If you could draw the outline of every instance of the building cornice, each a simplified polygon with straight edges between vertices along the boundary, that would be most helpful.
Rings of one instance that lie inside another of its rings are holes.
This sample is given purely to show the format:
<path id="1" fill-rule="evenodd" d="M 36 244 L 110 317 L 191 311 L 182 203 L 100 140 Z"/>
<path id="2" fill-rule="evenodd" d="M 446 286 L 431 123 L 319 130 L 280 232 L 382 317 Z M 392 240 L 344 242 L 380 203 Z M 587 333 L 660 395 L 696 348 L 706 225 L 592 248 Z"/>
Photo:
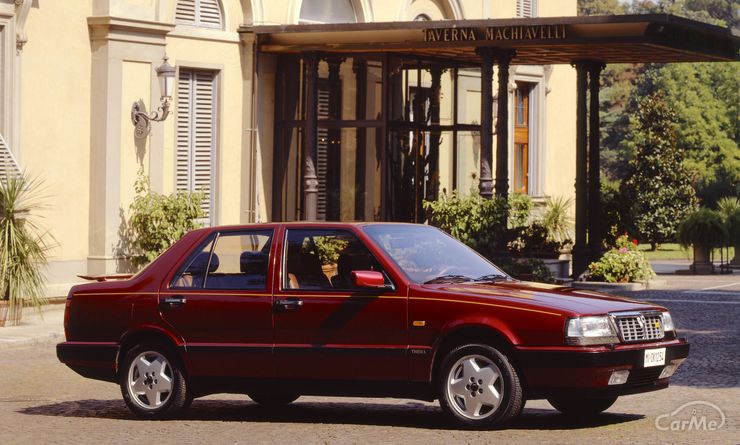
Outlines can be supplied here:
<path id="1" fill-rule="evenodd" d="M 90 37 L 91 41 L 114 41 L 145 44 L 165 46 L 165 38 L 175 27 L 175 23 L 167 23 L 107 16 L 94 16 L 87 19 L 90 30 Z"/>

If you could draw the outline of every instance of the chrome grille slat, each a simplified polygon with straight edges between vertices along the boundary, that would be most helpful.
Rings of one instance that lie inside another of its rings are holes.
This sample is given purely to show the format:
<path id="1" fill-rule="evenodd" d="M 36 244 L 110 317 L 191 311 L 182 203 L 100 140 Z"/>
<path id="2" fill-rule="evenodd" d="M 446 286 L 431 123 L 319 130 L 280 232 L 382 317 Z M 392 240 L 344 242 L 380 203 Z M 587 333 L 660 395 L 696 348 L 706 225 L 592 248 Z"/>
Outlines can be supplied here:
<path id="1" fill-rule="evenodd" d="M 662 314 L 654 312 L 640 312 L 642 313 L 614 314 L 616 324 L 623 342 L 632 342 L 656 340 L 663 339 L 665 335 L 663 327 Z"/>

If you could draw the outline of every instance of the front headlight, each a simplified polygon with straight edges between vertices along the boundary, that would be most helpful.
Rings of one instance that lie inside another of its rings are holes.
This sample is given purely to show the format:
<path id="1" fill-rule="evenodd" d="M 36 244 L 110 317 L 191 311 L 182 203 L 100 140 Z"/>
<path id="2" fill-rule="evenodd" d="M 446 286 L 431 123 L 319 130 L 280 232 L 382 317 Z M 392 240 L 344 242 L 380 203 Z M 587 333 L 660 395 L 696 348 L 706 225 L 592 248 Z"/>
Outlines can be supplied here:
<path id="1" fill-rule="evenodd" d="M 662 316 L 664 332 L 676 331 L 675 330 L 675 326 L 673 322 L 672 318 L 669 312 L 665 311 L 667 312 L 662 312 Z"/>
<path id="2" fill-rule="evenodd" d="M 590 345 L 613 344 L 619 342 L 615 329 L 608 316 L 589 316 L 569 319 L 566 325 L 566 341 L 569 344 L 582 345 Z"/>

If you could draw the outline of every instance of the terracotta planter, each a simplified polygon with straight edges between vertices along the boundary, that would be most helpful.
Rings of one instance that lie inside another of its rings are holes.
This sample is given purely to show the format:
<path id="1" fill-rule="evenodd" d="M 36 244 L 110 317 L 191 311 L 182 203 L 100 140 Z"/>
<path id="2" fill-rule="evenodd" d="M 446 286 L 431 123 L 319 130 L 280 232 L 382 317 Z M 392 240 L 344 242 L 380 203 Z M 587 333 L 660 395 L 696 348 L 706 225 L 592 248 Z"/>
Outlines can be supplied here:
<path id="1" fill-rule="evenodd" d="M 6 320 L 8 313 L 9 305 L 7 300 L 0 300 L 0 327 L 4 327 L 6 322 Z"/>
<path id="2" fill-rule="evenodd" d="M 695 274 L 709 274 L 713 273 L 714 267 L 710 260 L 710 254 L 711 250 L 703 246 L 698 245 L 694 244 L 693 247 L 694 258 L 690 270 Z"/>

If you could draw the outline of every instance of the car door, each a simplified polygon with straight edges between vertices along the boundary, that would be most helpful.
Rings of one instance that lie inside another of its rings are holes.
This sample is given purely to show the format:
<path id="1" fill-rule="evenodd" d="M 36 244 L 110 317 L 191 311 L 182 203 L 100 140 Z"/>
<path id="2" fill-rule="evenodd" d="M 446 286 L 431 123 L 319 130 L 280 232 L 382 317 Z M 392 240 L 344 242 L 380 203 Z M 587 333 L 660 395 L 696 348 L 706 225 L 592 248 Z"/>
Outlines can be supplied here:
<path id="1" fill-rule="evenodd" d="M 200 376 L 274 377 L 274 367 L 272 352 L 272 286 L 270 260 L 274 256 L 273 228 L 261 229 L 225 231 L 215 233 L 195 249 L 160 292 L 160 302 L 159 307 L 161 316 L 185 342 L 191 373 Z"/>
<path id="2" fill-rule="evenodd" d="M 304 226 L 288 226 L 282 238 L 280 275 L 275 277 L 274 310 L 276 371 L 279 377 L 303 380 L 383 380 L 404 381 L 408 378 L 407 361 L 407 332 L 406 328 L 407 302 L 405 295 L 399 294 L 386 274 L 387 289 L 371 290 L 358 288 L 352 283 L 351 274 L 352 270 L 378 270 L 385 273 L 378 262 L 363 243 L 351 230 L 312 228 Z"/>

